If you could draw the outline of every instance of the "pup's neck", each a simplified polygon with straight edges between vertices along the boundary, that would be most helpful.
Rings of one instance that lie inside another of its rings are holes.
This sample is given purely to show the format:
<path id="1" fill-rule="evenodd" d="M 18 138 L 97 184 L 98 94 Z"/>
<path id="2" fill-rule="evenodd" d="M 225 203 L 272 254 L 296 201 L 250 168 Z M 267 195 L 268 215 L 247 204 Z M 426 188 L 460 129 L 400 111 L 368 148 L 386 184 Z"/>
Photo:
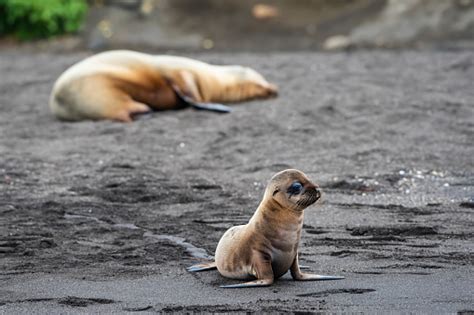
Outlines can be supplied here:
<path id="1" fill-rule="evenodd" d="M 284 229 L 291 225 L 303 225 L 304 211 L 302 210 L 290 209 L 282 207 L 274 198 L 270 198 L 268 199 L 264 199 L 260 204 L 255 213 L 250 220 L 249 223 L 256 222 L 264 222 L 273 226 L 280 226 Z"/>

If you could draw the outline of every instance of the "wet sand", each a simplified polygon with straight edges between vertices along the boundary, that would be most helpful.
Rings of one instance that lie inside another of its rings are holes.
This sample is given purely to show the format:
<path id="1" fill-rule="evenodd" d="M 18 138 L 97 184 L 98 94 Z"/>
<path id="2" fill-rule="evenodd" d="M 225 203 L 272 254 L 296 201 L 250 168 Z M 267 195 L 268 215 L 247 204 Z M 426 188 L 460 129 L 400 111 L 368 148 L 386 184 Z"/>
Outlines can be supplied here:
<path id="1" fill-rule="evenodd" d="M 446 52 L 397 52 L 226 54 L 212 53 L 187 55 L 209 62 L 252 66 L 281 87 L 279 98 L 233 105 L 233 113 L 222 115 L 189 109 L 149 114 L 130 124 L 107 122 L 64 123 L 53 119 L 46 105 L 54 79 L 68 66 L 88 55 L 84 52 L 65 55 L 8 50 L 0 52 L 0 302 L 0 313 L 128 312 L 250 312 L 254 311 L 323 312 L 386 312 L 462 313 L 474 311 L 474 230 L 474 88 L 474 54 L 468 51 Z M 266 289 L 222 290 L 218 285 L 237 282 L 220 277 L 216 271 L 194 274 L 187 273 L 185 267 L 212 256 L 219 238 L 228 227 L 246 222 L 257 207 L 269 178 L 276 172 L 290 167 L 301 169 L 323 188 L 323 202 L 306 210 L 301 246 L 301 262 L 316 273 L 346 276 L 346 280 L 327 282 L 293 282 L 288 275 Z"/>

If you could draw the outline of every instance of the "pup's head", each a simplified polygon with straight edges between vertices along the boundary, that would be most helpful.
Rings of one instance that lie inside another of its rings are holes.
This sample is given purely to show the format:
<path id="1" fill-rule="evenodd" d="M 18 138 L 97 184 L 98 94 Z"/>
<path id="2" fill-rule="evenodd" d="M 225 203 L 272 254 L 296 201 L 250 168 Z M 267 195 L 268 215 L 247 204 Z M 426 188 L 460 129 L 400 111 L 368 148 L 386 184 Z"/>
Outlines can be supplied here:
<path id="1" fill-rule="evenodd" d="M 304 173 L 295 169 L 288 169 L 274 175 L 267 186 L 266 193 L 283 208 L 301 211 L 317 201 L 322 196 L 318 186 L 310 181 Z"/>

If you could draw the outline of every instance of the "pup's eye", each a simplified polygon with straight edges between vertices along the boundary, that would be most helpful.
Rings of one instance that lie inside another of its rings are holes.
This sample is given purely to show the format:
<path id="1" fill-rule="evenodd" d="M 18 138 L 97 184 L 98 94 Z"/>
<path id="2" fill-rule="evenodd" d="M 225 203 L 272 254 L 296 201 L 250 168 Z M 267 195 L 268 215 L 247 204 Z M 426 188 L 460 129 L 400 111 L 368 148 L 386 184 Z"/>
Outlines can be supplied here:
<path id="1" fill-rule="evenodd" d="M 294 194 L 298 194 L 302 191 L 303 187 L 303 185 L 299 182 L 294 182 L 288 189 L 287 191 L 288 193 L 293 195 Z"/>

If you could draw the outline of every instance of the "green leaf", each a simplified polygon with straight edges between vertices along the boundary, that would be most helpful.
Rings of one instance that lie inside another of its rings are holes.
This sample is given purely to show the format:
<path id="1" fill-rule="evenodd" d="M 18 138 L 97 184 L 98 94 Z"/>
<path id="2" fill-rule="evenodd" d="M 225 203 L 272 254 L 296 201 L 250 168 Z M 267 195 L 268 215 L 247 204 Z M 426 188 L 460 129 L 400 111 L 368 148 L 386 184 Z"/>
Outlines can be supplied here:
<path id="1" fill-rule="evenodd" d="M 30 39 L 54 36 L 55 35 L 74 32 L 78 30 L 81 24 L 87 10 L 87 5 L 86 0 L 0 0 L 0 34 L 5 34 L 10 33 L 23 40 Z"/>

